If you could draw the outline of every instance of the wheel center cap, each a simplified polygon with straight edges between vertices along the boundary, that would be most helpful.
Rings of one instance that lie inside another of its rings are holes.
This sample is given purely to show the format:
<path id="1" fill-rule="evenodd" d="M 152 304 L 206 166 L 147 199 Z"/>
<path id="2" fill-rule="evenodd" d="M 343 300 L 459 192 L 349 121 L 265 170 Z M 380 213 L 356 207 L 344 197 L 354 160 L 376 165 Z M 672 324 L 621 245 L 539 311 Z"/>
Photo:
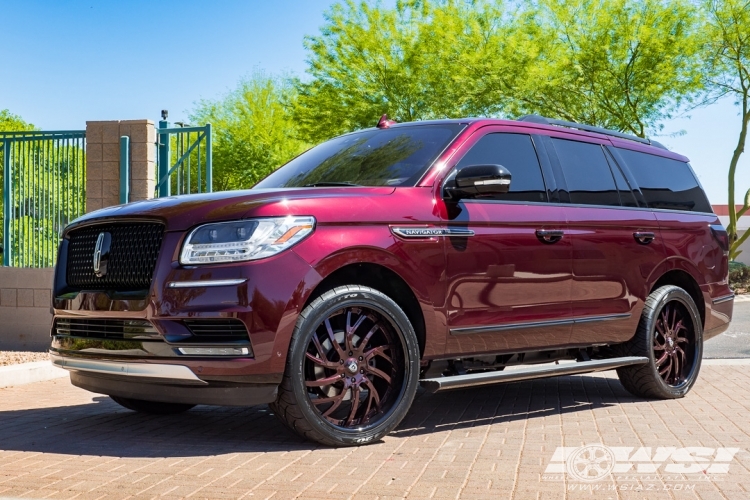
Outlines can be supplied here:
<path id="1" fill-rule="evenodd" d="M 671 348 L 674 344 L 674 342 L 672 338 L 671 337 L 667 339 L 669 345 Z"/>
<path id="2" fill-rule="evenodd" d="M 349 371 L 353 374 L 357 373 L 358 369 L 358 365 L 357 362 L 352 359 L 351 359 L 347 361 L 346 366 Z"/>

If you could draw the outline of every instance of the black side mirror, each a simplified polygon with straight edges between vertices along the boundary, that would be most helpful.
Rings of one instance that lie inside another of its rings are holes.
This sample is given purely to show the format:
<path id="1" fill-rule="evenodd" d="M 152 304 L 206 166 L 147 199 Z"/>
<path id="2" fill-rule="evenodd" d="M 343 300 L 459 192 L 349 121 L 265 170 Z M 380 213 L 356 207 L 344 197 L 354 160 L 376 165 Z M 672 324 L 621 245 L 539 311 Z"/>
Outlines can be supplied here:
<path id="1" fill-rule="evenodd" d="M 511 174 L 506 168 L 501 165 L 471 165 L 462 168 L 457 172 L 453 178 L 446 181 L 445 188 L 446 193 L 451 199 L 455 200 L 485 195 L 503 194 L 509 191 L 511 180 Z"/>

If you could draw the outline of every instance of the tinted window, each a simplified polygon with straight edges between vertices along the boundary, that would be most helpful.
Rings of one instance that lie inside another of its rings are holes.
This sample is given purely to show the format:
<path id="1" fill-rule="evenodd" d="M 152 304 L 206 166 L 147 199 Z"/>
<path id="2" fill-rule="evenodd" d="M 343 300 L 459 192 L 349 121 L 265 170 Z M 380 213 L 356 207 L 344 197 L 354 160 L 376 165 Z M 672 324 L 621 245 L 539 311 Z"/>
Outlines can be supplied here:
<path id="1" fill-rule="evenodd" d="M 559 158 L 570 196 L 571 203 L 578 204 L 607 205 L 620 206 L 620 200 L 613 176 L 601 145 L 558 139 L 552 138 Z"/>
<path id="2" fill-rule="evenodd" d="M 287 163 L 255 186 L 257 188 L 299 187 L 329 183 L 347 183 L 369 186 L 413 186 L 437 157 L 465 126 L 459 124 L 442 124 L 393 127 L 388 129 L 371 129 L 335 138 L 313 148 Z"/>
<path id="3" fill-rule="evenodd" d="M 492 133 L 482 137 L 460 161 L 457 166 L 458 169 L 471 165 L 479 165 L 498 164 L 504 166 L 511 174 L 510 192 L 494 196 L 494 198 L 500 200 L 542 202 L 547 201 L 546 191 L 538 158 L 530 136 L 521 134 Z"/>
<path id="4" fill-rule="evenodd" d="M 610 155 L 607 155 L 607 159 L 610 165 L 620 197 L 621 205 L 629 207 L 638 207 L 635 197 L 629 184 L 620 169 L 611 157 Z"/>
<path id="5" fill-rule="evenodd" d="M 689 165 L 680 161 L 625 149 L 617 148 L 619 154 L 623 156 L 626 163 L 635 178 L 650 208 L 694 211 L 712 213 L 713 211 L 703 191 L 699 185 Z"/>

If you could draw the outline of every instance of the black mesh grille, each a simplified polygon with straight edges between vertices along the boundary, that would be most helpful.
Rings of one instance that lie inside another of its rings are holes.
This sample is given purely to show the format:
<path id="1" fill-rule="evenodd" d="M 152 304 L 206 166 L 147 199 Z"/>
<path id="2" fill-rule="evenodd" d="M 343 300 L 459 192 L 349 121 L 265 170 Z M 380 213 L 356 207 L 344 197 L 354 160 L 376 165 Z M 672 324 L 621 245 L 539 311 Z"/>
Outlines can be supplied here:
<path id="1" fill-rule="evenodd" d="M 249 341 L 248 333 L 244 323 L 236 319 L 212 319 L 208 320 L 184 320 L 184 323 L 194 336 L 186 340 L 190 342 L 204 342 L 208 343 L 215 342 L 228 342 Z"/>
<path id="2" fill-rule="evenodd" d="M 145 320 L 92 319 L 78 319 L 58 318 L 55 322 L 54 331 L 56 335 L 90 338 L 126 340 L 131 339 L 160 339 L 158 332 L 150 322 Z"/>
<path id="3" fill-rule="evenodd" d="M 149 289 L 161 245 L 164 229 L 163 225 L 158 223 L 118 223 L 116 224 L 104 224 L 85 227 L 71 231 L 69 238 L 66 279 L 68 287 L 81 290 L 113 290 L 120 291 Z M 93 261 L 98 235 L 103 232 L 111 233 L 111 244 L 106 276 L 98 277 L 94 274 Z"/>

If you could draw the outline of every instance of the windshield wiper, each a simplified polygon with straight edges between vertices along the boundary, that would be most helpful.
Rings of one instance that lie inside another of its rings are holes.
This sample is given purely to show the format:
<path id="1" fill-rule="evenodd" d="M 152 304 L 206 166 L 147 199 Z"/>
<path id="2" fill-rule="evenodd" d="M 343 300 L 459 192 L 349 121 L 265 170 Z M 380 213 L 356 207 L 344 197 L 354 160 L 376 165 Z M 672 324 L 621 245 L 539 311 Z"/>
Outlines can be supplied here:
<path id="1" fill-rule="evenodd" d="M 319 182 L 317 183 L 307 184 L 302 187 L 326 187 L 347 186 L 362 186 L 354 183 L 346 182 Z"/>

